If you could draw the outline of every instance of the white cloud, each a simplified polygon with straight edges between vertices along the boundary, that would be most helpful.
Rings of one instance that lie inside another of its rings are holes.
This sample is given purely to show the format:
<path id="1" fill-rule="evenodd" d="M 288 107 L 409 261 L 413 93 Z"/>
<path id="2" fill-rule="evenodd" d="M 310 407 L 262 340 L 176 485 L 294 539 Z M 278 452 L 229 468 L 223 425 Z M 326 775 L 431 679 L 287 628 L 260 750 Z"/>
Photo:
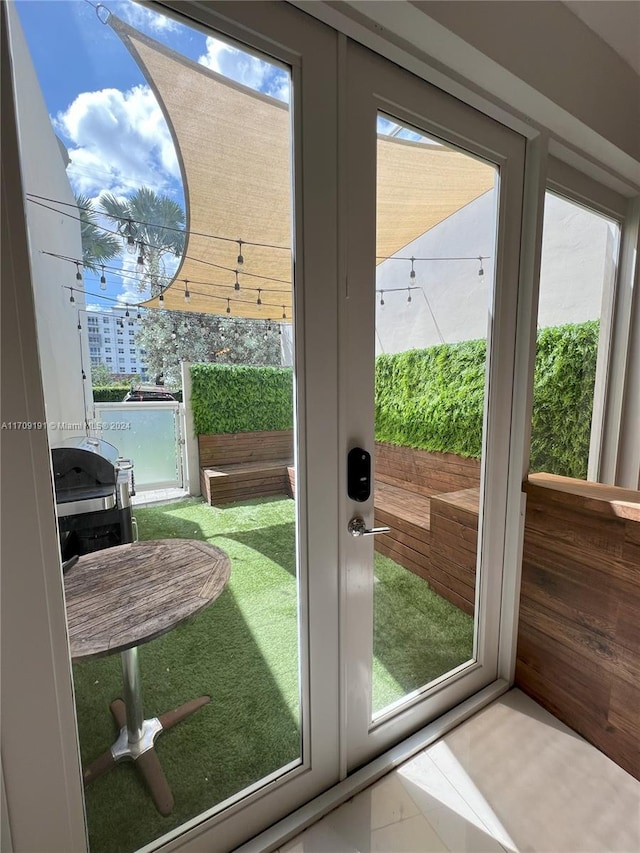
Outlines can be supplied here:
<path id="1" fill-rule="evenodd" d="M 290 94 L 289 75 L 281 68 L 242 51 L 212 37 L 206 37 L 206 54 L 199 57 L 198 62 L 211 69 L 225 76 L 250 88 L 288 103 Z"/>
<path id="2" fill-rule="evenodd" d="M 178 24 L 171 18 L 157 13 L 146 7 L 130 2 L 117 2 L 111 7 L 113 12 L 133 27 L 140 30 L 148 30 L 155 33 L 164 33 L 173 32 L 178 29 Z"/>
<path id="3" fill-rule="evenodd" d="M 75 190 L 90 195 L 96 195 L 105 190 L 119 194 L 130 192 L 132 188 L 144 185 L 156 191 L 166 191 L 172 181 L 180 181 L 180 172 L 172 139 L 162 113 L 153 94 L 148 86 L 137 86 L 125 92 L 115 89 L 107 89 L 79 94 L 66 111 L 59 113 L 55 120 L 55 127 L 74 143 L 69 149 L 70 162 L 68 173 Z"/>

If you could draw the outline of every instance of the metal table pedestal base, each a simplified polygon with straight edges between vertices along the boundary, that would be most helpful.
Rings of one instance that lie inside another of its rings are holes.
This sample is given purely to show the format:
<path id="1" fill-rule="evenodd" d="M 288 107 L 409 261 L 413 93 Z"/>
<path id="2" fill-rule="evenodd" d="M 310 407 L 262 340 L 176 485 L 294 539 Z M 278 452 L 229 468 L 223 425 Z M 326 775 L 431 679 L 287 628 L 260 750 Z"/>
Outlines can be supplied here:
<path id="1" fill-rule="evenodd" d="M 133 760 L 148 787 L 156 807 L 162 815 L 169 815 L 173 809 L 174 799 L 154 747 L 155 740 L 162 732 L 171 728 L 209 702 L 210 696 L 203 696 L 188 702 L 155 718 L 143 719 L 137 648 L 121 652 L 125 701 L 116 698 L 109 706 L 121 733 L 114 744 L 83 771 L 83 778 L 85 786 L 113 768 L 120 761 Z"/>

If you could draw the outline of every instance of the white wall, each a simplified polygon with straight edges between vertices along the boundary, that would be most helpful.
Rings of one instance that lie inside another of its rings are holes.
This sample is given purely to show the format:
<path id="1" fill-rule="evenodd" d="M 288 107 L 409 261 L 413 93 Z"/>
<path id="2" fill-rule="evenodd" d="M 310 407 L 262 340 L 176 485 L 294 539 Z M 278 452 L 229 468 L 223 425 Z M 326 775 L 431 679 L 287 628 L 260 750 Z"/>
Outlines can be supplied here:
<path id="1" fill-rule="evenodd" d="M 75 304 L 70 304 L 70 292 L 62 286 L 83 287 L 76 279 L 76 266 L 41 253 L 46 251 L 76 258 L 82 258 L 82 250 L 79 223 L 71 217 L 45 209 L 27 200 L 26 213 L 37 324 L 39 354 L 45 395 L 46 416 L 48 424 L 85 422 L 85 395 L 91 404 L 89 357 L 83 311 L 81 318 L 83 332 L 78 331 L 78 310 L 84 308 L 84 296 L 81 290 L 74 294 Z M 75 200 L 67 176 L 58 140 L 54 134 L 46 107 L 15 10 L 10 8 L 19 134 L 23 187 L 25 192 L 74 204 Z M 55 444 L 71 435 L 85 432 L 77 429 L 54 428 L 49 430 L 50 443 Z M 83 383 L 82 366 L 88 379 Z M 74 208 L 62 208 L 68 212 L 75 213 Z"/>
<path id="2" fill-rule="evenodd" d="M 493 280 L 495 248 L 495 197 L 493 191 L 488 191 L 402 249 L 397 255 L 403 257 L 461 257 L 492 256 L 483 261 L 484 276 L 478 276 L 479 261 L 415 261 L 416 284 L 420 289 L 412 292 L 412 303 L 407 302 L 407 291 L 385 292 L 383 307 L 378 294 L 376 353 L 388 353 L 485 337 L 487 332 L 488 290 Z M 538 326 L 543 327 L 600 318 L 604 282 L 612 272 L 616 242 L 612 237 L 612 226 L 603 218 L 554 195 L 546 195 Z M 377 267 L 376 290 L 409 286 L 410 262 L 387 260 Z"/>

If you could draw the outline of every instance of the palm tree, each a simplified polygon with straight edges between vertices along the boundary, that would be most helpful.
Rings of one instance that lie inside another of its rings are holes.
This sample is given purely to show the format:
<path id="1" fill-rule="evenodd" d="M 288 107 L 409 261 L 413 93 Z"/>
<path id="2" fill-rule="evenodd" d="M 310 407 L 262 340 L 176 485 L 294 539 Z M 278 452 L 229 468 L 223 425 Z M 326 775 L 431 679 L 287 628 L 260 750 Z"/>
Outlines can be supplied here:
<path id="1" fill-rule="evenodd" d="M 149 284 L 153 296 L 162 290 L 161 278 L 164 272 L 163 256 L 167 254 L 181 255 L 184 250 L 185 240 L 185 217 L 181 206 L 167 196 L 159 195 L 149 188 L 141 187 L 128 198 L 119 198 L 110 193 L 101 197 L 100 206 L 101 211 L 113 220 L 117 231 L 125 241 L 128 247 L 143 260 L 143 271 L 140 283 L 142 289 Z"/>
<path id="2" fill-rule="evenodd" d="M 82 261 L 84 268 L 96 272 L 98 267 L 121 253 L 121 242 L 113 235 L 108 233 L 98 224 L 97 213 L 94 208 L 92 199 L 79 193 L 75 198 L 78 207 L 81 226 L 81 235 L 83 256 Z"/>

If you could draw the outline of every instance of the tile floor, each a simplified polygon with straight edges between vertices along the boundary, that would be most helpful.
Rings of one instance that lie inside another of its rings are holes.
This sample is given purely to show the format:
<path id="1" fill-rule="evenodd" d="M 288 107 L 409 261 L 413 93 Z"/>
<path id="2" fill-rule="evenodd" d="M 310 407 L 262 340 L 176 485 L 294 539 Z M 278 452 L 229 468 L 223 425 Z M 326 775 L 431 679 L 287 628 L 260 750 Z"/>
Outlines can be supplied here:
<path id="1" fill-rule="evenodd" d="M 535 853 L 638 853 L 640 849 L 640 783 L 521 692 L 514 689 L 280 848 L 279 853 L 425 853 L 429 851 L 459 851 L 463 853 Z"/>

